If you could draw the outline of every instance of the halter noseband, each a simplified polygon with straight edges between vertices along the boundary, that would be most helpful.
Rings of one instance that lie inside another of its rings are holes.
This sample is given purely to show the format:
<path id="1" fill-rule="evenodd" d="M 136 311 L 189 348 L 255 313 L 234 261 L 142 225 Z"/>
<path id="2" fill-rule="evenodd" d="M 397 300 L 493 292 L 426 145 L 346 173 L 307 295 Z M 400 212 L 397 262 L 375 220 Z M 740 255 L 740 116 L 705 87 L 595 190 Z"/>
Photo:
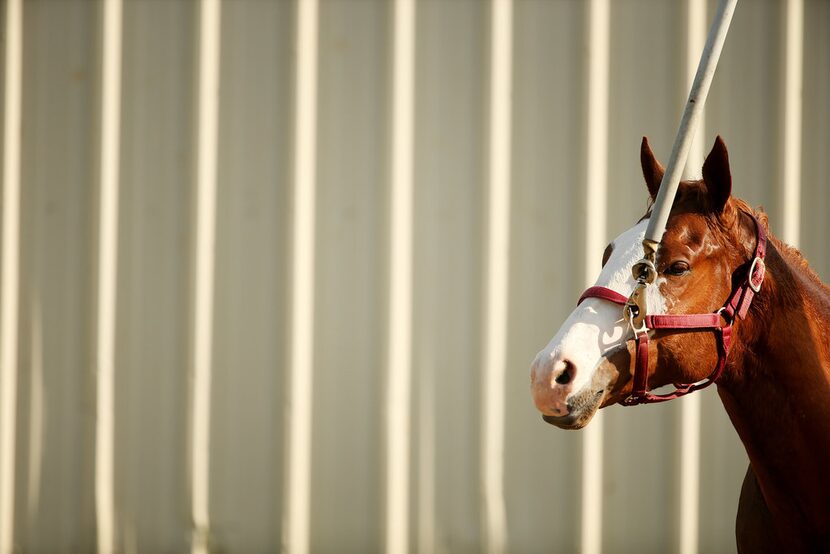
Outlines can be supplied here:
<path id="1" fill-rule="evenodd" d="M 622 401 L 623 405 L 630 406 L 647 403 L 656 403 L 674 399 L 707 387 L 716 382 L 723 372 L 731 344 L 732 328 L 735 318 L 745 318 L 755 294 L 759 292 L 765 276 L 765 259 L 767 239 L 765 231 L 754 215 L 745 211 L 755 223 L 757 240 L 753 258 L 746 276 L 732 291 L 723 306 L 713 313 L 701 314 L 665 314 L 645 315 L 642 328 L 635 328 L 632 322 L 632 326 L 636 342 L 636 361 L 632 393 Z M 648 391 L 648 361 L 649 331 L 657 329 L 668 330 L 713 330 L 717 336 L 718 362 L 712 373 L 702 381 L 688 384 L 678 383 L 674 384 L 676 390 L 670 393 L 658 395 Z M 627 305 L 629 298 L 607 287 L 594 286 L 587 289 L 580 298 L 577 305 L 587 298 L 597 298 L 622 305 Z"/>

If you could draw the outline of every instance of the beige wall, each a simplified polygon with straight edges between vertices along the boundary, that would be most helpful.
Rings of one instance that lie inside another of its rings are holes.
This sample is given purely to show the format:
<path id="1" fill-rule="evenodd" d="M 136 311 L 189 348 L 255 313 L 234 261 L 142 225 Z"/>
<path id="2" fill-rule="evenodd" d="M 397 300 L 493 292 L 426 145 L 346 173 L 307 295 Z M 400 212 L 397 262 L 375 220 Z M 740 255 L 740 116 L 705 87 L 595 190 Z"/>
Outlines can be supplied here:
<path id="1" fill-rule="evenodd" d="M 199 76 L 200 4 L 195 0 L 124 0 L 116 296 L 114 411 L 96 415 L 101 91 L 102 3 L 90 0 L 23 0 L 21 221 L 16 433 L 14 455 L 14 545 L 22 552 L 85 552 L 96 546 L 96 416 L 114 423 L 114 547 L 120 551 L 179 552 L 191 548 L 191 428 Z M 221 4 L 221 33 L 210 414 L 209 536 L 215 552 L 276 552 L 284 540 L 288 505 L 287 466 L 292 292 L 297 6 L 289 0 L 224 0 Z M 393 3 L 380 0 L 320 0 L 318 72 L 309 545 L 313 552 L 373 552 L 385 549 L 387 480 L 386 397 L 390 275 L 390 144 L 392 139 Z M 408 540 L 414 552 L 476 552 L 484 550 L 482 426 L 488 211 L 490 4 L 483 0 L 420 0 L 416 2 L 412 305 Z M 511 152 L 503 477 L 508 552 L 567 552 L 580 548 L 583 433 L 556 430 L 540 421 L 528 393 L 528 363 L 562 322 L 587 279 L 582 248 L 586 214 L 587 120 L 588 3 L 562 0 L 513 0 Z M 639 137 L 648 134 L 659 157 L 667 160 L 685 95 L 685 1 L 612 0 L 609 78 L 607 239 L 641 216 L 646 199 L 638 164 Z M 729 144 L 735 194 L 768 208 L 774 232 L 782 220 L 784 1 L 740 1 L 709 100 L 703 136 L 708 147 L 719 132 Z M 680 536 L 680 402 L 606 411 L 603 423 L 602 544 L 607 551 L 675 551 Z M 804 0 L 801 245 L 819 274 L 830 279 L 830 253 L 827 249 L 830 158 L 830 1 Z M 702 392 L 699 507 L 701 551 L 734 550 L 733 523 L 746 457 L 713 390 Z"/>

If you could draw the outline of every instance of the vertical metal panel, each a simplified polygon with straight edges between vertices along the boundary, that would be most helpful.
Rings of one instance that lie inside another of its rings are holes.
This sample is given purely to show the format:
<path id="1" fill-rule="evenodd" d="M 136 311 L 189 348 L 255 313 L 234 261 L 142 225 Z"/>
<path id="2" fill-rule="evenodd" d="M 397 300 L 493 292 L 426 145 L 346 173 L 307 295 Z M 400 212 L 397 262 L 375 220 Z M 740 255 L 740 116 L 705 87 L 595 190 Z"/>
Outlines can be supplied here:
<path id="1" fill-rule="evenodd" d="M 277 550 L 282 533 L 281 522 L 285 486 L 283 482 L 284 460 L 282 454 L 285 437 L 284 404 L 286 370 L 289 257 L 292 117 L 292 24 L 295 6 L 289 2 L 223 1 L 220 80 L 222 89 L 219 119 L 216 260 L 212 415 L 210 452 L 211 547 L 229 552 L 260 552 Z"/>
<path id="2" fill-rule="evenodd" d="M 37 295 L 33 293 L 29 307 L 29 316 L 28 327 L 30 331 L 28 354 L 30 358 L 26 361 L 21 355 L 21 363 L 28 363 L 30 372 L 27 416 L 29 420 L 25 424 L 28 431 L 28 439 L 26 472 L 25 509 L 17 509 L 25 521 L 21 521 L 19 526 L 21 538 L 17 543 L 24 544 L 28 542 L 25 530 L 37 510 L 41 496 L 41 471 L 45 439 L 44 428 L 46 407 L 44 403 L 45 392 L 44 377 L 43 334 L 42 308 Z M 22 486 L 23 482 L 22 475 L 18 480 Z M 21 489 L 19 497 L 25 493 Z"/>
<path id="3" fill-rule="evenodd" d="M 414 121 L 416 4 L 414 0 L 396 0 L 394 6 L 392 76 L 392 119 L 390 172 L 391 176 L 389 281 L 389 339 L 387 368 L 386 429 L 386 552 L 391 553 L 407 552 L 409 545 L 409 518 L 410 490 L 412 353 L 413 237 Z M 431 542 L 432 528 L 422 524 L 419 542 Z M 428 488 L 422 498 L 423 503 L 429 496 Z"/>
<path id="4" fill-rule="evenodd" d="M 284 449 L 286 456 L 286 493 L 283 523 L 283 549 L 290 553 L 303 554 L 309 550 L 311 466 L 312 394 L 314 364 L 315 250 L 315 213 L 317 152 L 318 0 L 298 0 L 296 14 L 294 123 L 292 239 L 292 273 L 291 284 L 289 385 L 286 403 L 287 413 L 285 418 L 287 439 Z"/>
<path id="5" fill-rule="evenodd" d="M 562 432 L 542 421 L 530 397 L 527 368 L 535 353 L 547 343 L 570 311 L 584 284 L 583 264 L 585 256 L 600 257 L 594 252 L 586 253 L 573 229 L 581 229 L 586 222 L 584 188 L 586 165 L 583 161 L 586 113 L 586 68 L 581 56 L 572 55 L 573 45 L 585 45 L 587 25 L 583 25 L 587 9 L 583 3 L 522 0 L 514 3 L 513 107 L 511 183 L 509 304 L 507 366 L 504 388 L 506 414 L 504 490 L 507 520 L 507 550 L 512 552 L 579 551 L 581 487 L 579 476 L 582 434 Z"/>
<path id="6" fill-rule="evenodd" d="M 388 26 L 392 21 L 391 3 L 355 0 L 320 3 L 319 118 L 317 204 L 318 261 L 316 266 L 315 363 L 313 438 L 311 551 L 345 550 L 363 552 L 380 550 L 383 543 L 384 455 L 384 390 L 387 326 L 388 209 L 389 71 L 391 67 Z"/>
<path id="7" fill-rule="evenodd" d="M 217 158 L 219 104 L 220 0 L 202 0 L 200 6 L 198 108 L 198 135 L 196 147 L 196 185 L 193 308 L 192 397 L 191 432 L 191 482 L 193 529 L 192 552 L 207 552 L 210 532 L 209 511 L 211 392 L 213 344 L 216 214 Z"/>
<path id="8" fill-rule="evenodd" d="M 416 422 L 434 422 L 432 429 L 414 428 L 417 443 L 416 460 L 430 464 L 428 469 L 434 479 L 434 512 L 428 515 L 433 520 L 434 544 L 417 547 L 438 552 L 474 551 L 482 548 L 480 443 L 482 354 L 481 333 L 483 289 L 483 244 L 485 208 L 486 127 L 483 120 L 488 106 L 481 92 L 487 84 L 487 3 L 470 0 L 449 2 L 419 1 L 416 46 L 416 93 L 415 166 L 413 374 L 418 376 L 415 393 L 435 410 L 429 419 L 416 414 Z M 428 460 L 420 459 L 421 448 L 431 449 L 435 456 Z"/>
<path id="9" fill-rule="evenodd" d="M 124 11 L 121 157 L 119 207 L 119 247 L 116 398 L 115 421 L 116 496 L 120 510 L 119 526 L 124 552 L 187 551 L 190 541 L 190 485 L 187 459 L 190 380 L 188 374 L 192 300 L 192 242 L 195 123 L 192 94 L 197 89 L 198 3 L 126 1 Z"/>
<path id="10" fill-rule="evenodd" d="M 504 472 L 505 408 L 504 389 L 507 344 L 510 206 L 510 186 L 512 130 L 512 101 L 513 7 L 512 0 L 492 0 L 490 17 L 490 61 L 489 104 L 487 219 L 485 285 L 485 317 L 482 410 L 482 477 L 484 541 L 487 552 L 499 553 L 504 551 L 507 537 L 504 491 Z"/>
<path id="11" fill-rule="evenodd" d="M 38 418 L 22 417 L 17 436 L 35 439 L 31 434 L 40 433 L 43 447 L 19 449 L 18 476 L 37 484 L 37 496 L 21 496 L 15 533 L 22 551 L 74 552 L 95 550 L 95 369 L 94 346 L 97 251 L 97 208 L 100 93 L 99 81 L 101 53 L 97 46 L 101 28 L 101 5 L 80 0 L 61 2 L 24 2 L 23 26 L 22 203 L 22 253 L 21 300 L 25 301 L 28 321 L 20 327 L 23 344 L 30 345 L 22 353 L 36 348 L 38 334 L 41 342 L 42 380 L 41 396 L 43 409 Z M 33 396 L 21 389 L 19 417 L 37 407 L 25 405 Z M 24 455 L 39 455 L 40 460 L 20 459 Z M 21 385 L 26 385 L 28 371 L 23 370 Z M 33 380 L 27 384 L 34 390 L 39 385 Z"/>
<path id="12" fill-rule="evenodd" d="M 585 224 L 581 230 L 585 233 L 585 250 L 589 253 L 599 253 L 607 243 L 606 230 L 608 174 L 608 133 L 610 37 L 610 4 L 608 0 L 591 0 L 588 10 L 588 53 L 586 57 L 588 82 L 587 87 L 588 101 L 587 112 Z M 590 429 L 586 429 L 583 439 L 582 464 L 581 551 L 592 554 L 601 552 L 603 536 L 603 417 L 598 413 Z M 584 272 L 585 286 L 591 285 L 600 269 L 600 257 L 587 255 L 585 259 Z"/>
<path id="13" fill-rule="evenodd" d="M 691 89 L 694 78 L 705 43 L 708 29 L 711 23 L 707 17 L 706 0 L 685 0 L 685 9 L 683 13 L 685 37 L 683 65 L 684 69 L 684 74 L 682 78 L 683 90 Z M 702 165 L 705 154 L 704 149 L 708 140 L 704 112 L 693 142 L 690 149 L 683 178 L 688 179 L 700 178 Z"/>
<path id="14" fill-rule="evenodd" d="M 783 55 L 784 61 L 782 107 L 781 111 L 783 118 L 781 188 L 781 239 L 790 244 L 797 247 L 799 243 L 801 222 L 801 181 L 802 111 L 804 24 L 804 0 L 787 0 L 785 5 Z"/>
<path id="15" fill-rule="evenodd" d="M 823 53 L 830 51 L 830 33 L 826 32 L 830 24 L 830 3 L 819 0 L 808 0 L 804 6 L 804 32 L 803 137 L 802 141 L 803 151 L 801 158 L 803 189 L 801 211 L 801 247 L 807 258 L 825 282 L 830 281 L 830 252 L 827 247 L 826 238 L 830 232 L 830 218 L 825 217 L 830 210 L 830 187 L 826 186 L 827 176 L 830 172 L 830 158 L 826 154 L 830 136 L 830 67 Z"/>
<path id="16" fill-rule="evenodd" d="M 0 292 L 0 397 L 0 552 L 10 552 L 14 546 L 14 519 L 16 480 L 15 476 L 18 378 L 18 347 L 20 252 L 20 208 L 22 80 L 22 0 L 11 0 L 6 3 L 5 24 L 3 155 L 2 192 L 2 256 L 0 263 L 2 274 L 2 288 Z"/>
<path id="17" fill-rule="evenodd" d="M 121 0 L 107 0 L 104 4 L 102 37 L 100 166 L 98 234 L 98 282 L 96 344 L 97 395 L 96 410 L 96 449 L 95 453 L 96 489 L 97 544 L 99 552 L 113 552 L 118 548 L 115 525 L 117 518 L 114 485 L 114 406 L 115 355 L 118 248 L 118 210 L 120 155 L 122 4 Z"/>

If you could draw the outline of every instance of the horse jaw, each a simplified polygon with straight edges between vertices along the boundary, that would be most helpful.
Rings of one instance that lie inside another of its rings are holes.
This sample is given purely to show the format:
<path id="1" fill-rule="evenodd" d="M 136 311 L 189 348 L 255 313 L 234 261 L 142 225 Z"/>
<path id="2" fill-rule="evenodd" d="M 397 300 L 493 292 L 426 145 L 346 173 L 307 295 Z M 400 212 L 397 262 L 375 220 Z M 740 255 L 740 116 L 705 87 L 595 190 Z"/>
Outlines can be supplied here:
<path id="1" fill-rule="evenodd" d="M 610 359 L 612 354 L 627 350 L 632 333 L 619 305 L 596 298 L 588 298 L 575 308 L 548 344 L 536 357 L 531 367 L 531 389 L 534 402 L 546 422 L 568 430 L 585 427 L 600 407 L 604 405 L 621 371 Z M 610 288 L 626 296 L 630 295 L 636 283 L 631 274 L 631 266 L 643 257 L 642 240 L 649 220 L 645 219 L 614 239 L 612 252 L 594 285 Z M 665 299 L 659 294 L 659 279 L 657 285 L 649 287 L 647 300 L 650 314 L 665 313 Z M 614 360 L 623 358 L 613 355 Z"/>

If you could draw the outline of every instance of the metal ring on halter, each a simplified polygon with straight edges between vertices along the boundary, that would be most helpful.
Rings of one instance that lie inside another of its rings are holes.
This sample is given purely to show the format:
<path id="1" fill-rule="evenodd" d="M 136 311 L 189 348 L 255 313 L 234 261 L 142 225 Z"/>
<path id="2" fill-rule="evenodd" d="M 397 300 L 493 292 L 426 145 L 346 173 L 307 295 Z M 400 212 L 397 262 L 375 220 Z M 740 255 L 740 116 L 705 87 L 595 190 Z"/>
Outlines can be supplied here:
<path id="1" fill-rule="evenodd" d="M 657 272 L 656 267 L 653 261 L 644 257 L 632 266 L 632 275 L 638 282 L 649 284 L 653 282 L 656 278 Z"/>
<path id="2" fill-rule="evenodd" d="M 763 282 L 765 274 L 765 264 L 762 258 L 756 256 L 753 261 L 750 267 L 748 277 L 748 283 L 753 292 L 758 293 Z M 759 261 L 762 272 L 760 281 L 757 286 L 754 284 L 753 279 L 756 267 Z"/>
<path id="3" fill-rule="evenodd" d="M 734 315 L 731 319 L 728 313 L 726 313 L 726 307 L 724 306 L 720 308 L 714 313 L 721 315 L 721 316 L 725 322 L 726 321 L 730 326 L 733 322 Z"/>

